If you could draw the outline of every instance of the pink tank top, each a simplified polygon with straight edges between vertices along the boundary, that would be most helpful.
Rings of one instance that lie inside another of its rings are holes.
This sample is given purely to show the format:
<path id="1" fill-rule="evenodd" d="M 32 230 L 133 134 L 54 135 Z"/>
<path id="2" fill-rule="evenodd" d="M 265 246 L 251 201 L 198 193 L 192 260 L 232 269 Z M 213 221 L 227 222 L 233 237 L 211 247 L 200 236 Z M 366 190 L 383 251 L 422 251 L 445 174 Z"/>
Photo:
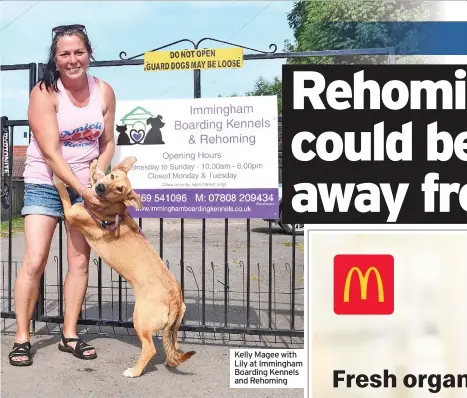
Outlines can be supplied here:
<path id="1" fill-rule="evenodd" d="M 88 105 L 82 108 L 76 107 L 70 100 L 59 78 L 57 84 L 59 90 L 57 94 L 58 104 L 57 119 L 58 125 L 60 150 L 64 158 L 83 185 L 90 186 L 89 163 L 99 156 L 99 139 L 104 129 L 104 122 L 102 112 L 101 90 L 93 76 L 87 75 L 90 94 L 90 99 Z M 53 185 L 53 172 L 46 164 L 37 142 L 32 134 L 30 143 L 26 152 L 25 170 L 23 176 L 26 183 L 46 184 Z"/>

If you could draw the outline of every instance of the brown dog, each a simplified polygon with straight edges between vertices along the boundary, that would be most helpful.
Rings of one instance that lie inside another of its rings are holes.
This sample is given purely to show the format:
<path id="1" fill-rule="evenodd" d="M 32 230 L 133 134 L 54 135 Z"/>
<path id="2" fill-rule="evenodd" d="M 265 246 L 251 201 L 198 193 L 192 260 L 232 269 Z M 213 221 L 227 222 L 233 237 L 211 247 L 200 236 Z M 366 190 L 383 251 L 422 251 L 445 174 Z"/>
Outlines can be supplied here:
<path id="1" fill-rule="evenodd" d="M 141 231 L 138 225 L 128 213 L 126 208 L 130 205 L 138 209 L 142 208 L 141 198 L 132 190 L 127 174 L 136 161 L 136 157 L 128 157 L 115 166 L 108 175 L 95 182 L 93 176 L 97 161 L 91 162 L 91 182 L 96 193 L 109 204 L 104 211 L 98 214 L 93 212 L 82 203 L 78 203 L 72 206 L 65 184 L 56 178 L 55 184 L 62 201 L 65 219 L 70 225 L 79 229 L 94 252 L 129 283 L 135 291 L 135 304 L 133 316 L 134 328 L 142 344 L 142 352 L 135 366 L 126 370 L 123 374 L 128 377 L 139 377 L 150 360 L 157 352 L 152 338 L 159 330 L 163 330 L 163 346 L 166 354 L 168 366 L 175 367 L 192 356 L 195 352 L 191 351 L 184 354 L 178 351 L 177 333 L 186 309 L 183 299 L 180 285 Z"/>

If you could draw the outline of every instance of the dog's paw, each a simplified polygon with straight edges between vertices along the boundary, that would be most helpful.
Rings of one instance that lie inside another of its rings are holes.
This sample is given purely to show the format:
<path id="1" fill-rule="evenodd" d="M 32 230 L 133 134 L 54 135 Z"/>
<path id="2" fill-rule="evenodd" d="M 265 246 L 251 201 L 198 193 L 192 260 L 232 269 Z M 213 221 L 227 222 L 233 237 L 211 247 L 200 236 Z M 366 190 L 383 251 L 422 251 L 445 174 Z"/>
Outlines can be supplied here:
<path id="1" fill-rule="evenodd" d="M 174 368 L 178 366 L 177 363 L 170 361 L 166 361 L 165 364 L 165 366 L 170 368 Z"/>
<path id="2" fill-rule="evenodd" d="M 131 377 L 131 378 L 135 377 L 139 377 L 141 375 L 133 368 L 128 368 L 128 369 L 124 371 L 123 375 L 126 377 Z"/>
<path id="3" fill-rule="evenodd" d="M 98 159 L 97 158 L 93 159 L 90 163 L 90 169 L 95 169 L 97 166 Z"/>

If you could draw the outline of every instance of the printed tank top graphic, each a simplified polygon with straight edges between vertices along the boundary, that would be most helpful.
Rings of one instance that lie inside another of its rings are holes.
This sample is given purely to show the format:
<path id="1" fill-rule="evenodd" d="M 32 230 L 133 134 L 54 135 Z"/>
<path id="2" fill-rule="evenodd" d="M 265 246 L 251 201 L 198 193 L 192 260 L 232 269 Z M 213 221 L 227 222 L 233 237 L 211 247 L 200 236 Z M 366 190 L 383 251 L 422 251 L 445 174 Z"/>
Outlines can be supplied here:
<path id="1" fill-rule="evenodd" d="M 88 105 L 82 108 L 75 106 L 70 100 L 66 92 L 60 79 L 58 80 L 58 84 L 60 91 L 58 95 L 59 103 L 59 108 L 57 114 L 59 130 L 59 140 L 64 147 L 88 147 L 94 145 L 103 132 L 103 118 L 101 110 L 100 90 L 93 76 L 87 75 L 90 96 Z"/>
<path id="2" fill-rule="evenodd" d="M 84 147 L 92 145 L 100 136 L 103 130 L 103 124 L 98 121 L 94 122 L 89 122 L 77 127 L 72 130 L 66 130 L 60 131 L 59 136 L 63 146 L 70 147 Z"/>

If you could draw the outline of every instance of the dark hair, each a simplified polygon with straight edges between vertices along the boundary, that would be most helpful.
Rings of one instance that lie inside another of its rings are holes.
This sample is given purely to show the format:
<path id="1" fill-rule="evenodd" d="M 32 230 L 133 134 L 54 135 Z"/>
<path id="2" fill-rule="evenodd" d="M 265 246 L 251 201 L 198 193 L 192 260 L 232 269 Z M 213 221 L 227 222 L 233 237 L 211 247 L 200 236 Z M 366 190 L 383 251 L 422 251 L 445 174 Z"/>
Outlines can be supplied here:
<path id="1" fill-rule="evenodd" d="M 81 38 L 85 45 L 87 51 L 90 55 L 91 59 L 95 60 L 92 55 L 92 47 L 89 39 L 85 31 L 77 26 L 79 25 L 60 26 L 61 29 L 57 32 L 53 38 L 49 51 L 48 61 L 44 69 L 43 76 L 39 81 L 40 89 L 43 83 L 48 91 L 52 88 L 56 92 L 58 92 L 57 80 L 60 76 L 55 60 L 58 40 L 65 35 L 75 35 Z"/>

